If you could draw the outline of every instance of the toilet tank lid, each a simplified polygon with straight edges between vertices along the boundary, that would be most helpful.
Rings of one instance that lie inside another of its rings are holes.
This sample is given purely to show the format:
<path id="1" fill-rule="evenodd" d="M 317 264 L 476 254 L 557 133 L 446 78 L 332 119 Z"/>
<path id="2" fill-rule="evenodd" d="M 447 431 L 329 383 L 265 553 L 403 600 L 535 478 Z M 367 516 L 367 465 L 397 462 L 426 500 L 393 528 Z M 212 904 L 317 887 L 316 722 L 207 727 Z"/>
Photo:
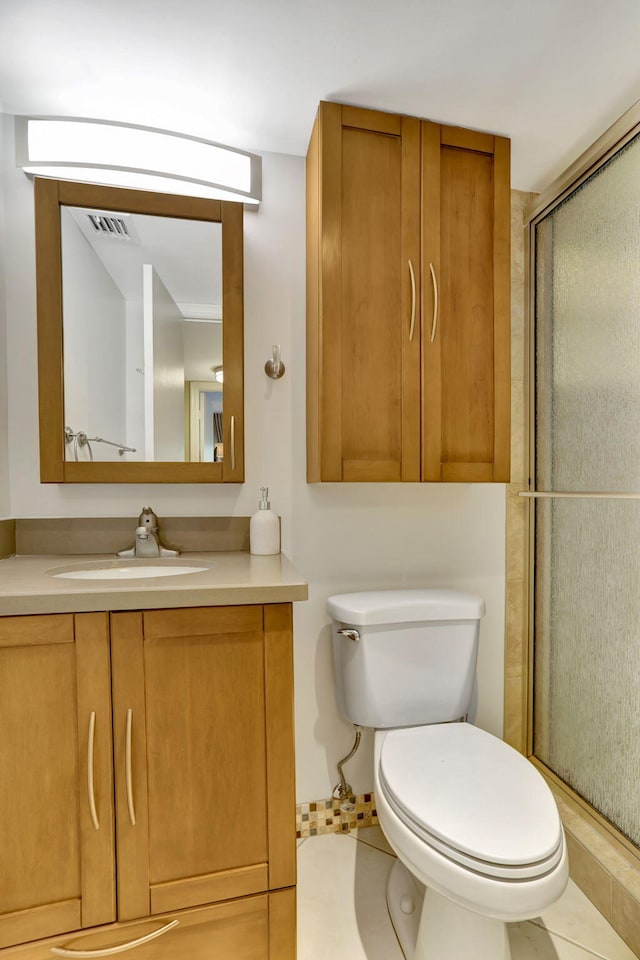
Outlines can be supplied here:
<path id="1" fill-rule="evenodd" d="M 449 589 L 409 589 L 403 590 L 369 591 L 331 596 L 327 602 L 327 612 L 333 620 L 357 626 L 364 626 L 380 624 L 450 620 L 476 620 L 481 618 L 486 610 L 483 599 L 472 594 Z"/>

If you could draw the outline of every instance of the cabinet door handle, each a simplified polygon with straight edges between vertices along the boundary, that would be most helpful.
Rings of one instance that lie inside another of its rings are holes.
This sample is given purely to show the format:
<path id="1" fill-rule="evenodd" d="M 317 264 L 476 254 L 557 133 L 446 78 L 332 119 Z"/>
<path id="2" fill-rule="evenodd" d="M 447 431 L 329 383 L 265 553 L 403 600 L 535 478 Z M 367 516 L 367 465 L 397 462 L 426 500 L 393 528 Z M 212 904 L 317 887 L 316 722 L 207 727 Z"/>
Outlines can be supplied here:
<path id="1" fill-rule="evenodd" d="M 436 274 L 433 263 L 430 261 L 429 266 L 432 279 L 434 295 L 434 305 L 432 327 L 430 339 L 430 342 L 433 343 L 435 338 L 438 319 L 438 286 Z"/>
<path id="2" fill-rule="evenodd" d="M 70 958 L 96 958 L 105 957 L 120 953 L 148 942 L 160 936 L 176 926 L 179 922 L 176 918 L 166 924 L 162 927 L 142 937 L 111 947 L 92 950 L 78 950 L 59 947 L 50 948 L 50 952 L 55 955 Z"/>
<path id="3" fill-rule="evenodd" d="M 95 732 L 96 713 L 92 710 L 89 720 L 88 738 L 87 759 L 87 784 L 89 809 L 92 823 L 96 831 L 99 830 L 100 826 L 96 808 L 94 782 L 94 754 Z"/>
<path id="4" fill-rule="evenodd" d="M 411 259 L 409 259 L 408 263 L 410 275 L 412 295 L 412 302 L 410 326 L 409 337 L 409 341 L 412 341 L 414 333 L 415 325 L 416 303 L 416 288 L 414 268 Z"/>
<path id="5" fill-rule="evenodd" d="M 233 414 L 230 419 L 230 430 L 231 452 L 231 470 L 233 473 L 236 469 L 236 462 L 235 439 L 235 417 Z"/>
<path id="6" fill-rule="evenodd" d="M 136 823 L 136 819 L 133 792 L 132 771 L 132 708 L 127 709 L 126 726 L 125 757 L 125 768 L 126 786 L 127 804 L 130 822 L 133 827 Z"/>

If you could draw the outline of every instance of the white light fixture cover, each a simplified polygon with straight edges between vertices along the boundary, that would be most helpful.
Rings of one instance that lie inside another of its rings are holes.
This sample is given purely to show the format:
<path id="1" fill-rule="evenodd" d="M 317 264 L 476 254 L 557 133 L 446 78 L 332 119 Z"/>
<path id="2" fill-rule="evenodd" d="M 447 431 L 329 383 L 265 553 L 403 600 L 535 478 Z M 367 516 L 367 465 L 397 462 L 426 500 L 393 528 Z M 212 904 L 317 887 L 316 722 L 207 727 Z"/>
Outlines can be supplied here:
<path id="1" fill-rule="evenodd" d="M 261 197 L 261 156 L 212 142 L 156 129 L 96 120 L 68 118 L 16 117 L 16 146 L 17 164 L 29 175 L 215 199 L 231 199 L 257 203 Z"/>

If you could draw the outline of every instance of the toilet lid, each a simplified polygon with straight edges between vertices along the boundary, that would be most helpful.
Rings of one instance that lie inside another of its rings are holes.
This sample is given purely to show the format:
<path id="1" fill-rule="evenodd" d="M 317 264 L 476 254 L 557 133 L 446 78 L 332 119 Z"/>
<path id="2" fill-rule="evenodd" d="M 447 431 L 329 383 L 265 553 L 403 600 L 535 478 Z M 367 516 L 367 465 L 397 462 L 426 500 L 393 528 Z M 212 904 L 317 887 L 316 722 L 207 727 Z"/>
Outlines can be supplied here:
<path id="1" fill-rule="evenodd" d="M 538 876 L 553 868 L 562 857 L 563 837 L 559 815 L 551 792 L 540 774 L 526 759 L 501 740 L 467 723 L 449 723 L 390 731 L 386 736 L 381 751 L 379 765 L 380 785 L 388 802 L 407 826 L 447 856 L 489 875 L 516 878 Z"/>

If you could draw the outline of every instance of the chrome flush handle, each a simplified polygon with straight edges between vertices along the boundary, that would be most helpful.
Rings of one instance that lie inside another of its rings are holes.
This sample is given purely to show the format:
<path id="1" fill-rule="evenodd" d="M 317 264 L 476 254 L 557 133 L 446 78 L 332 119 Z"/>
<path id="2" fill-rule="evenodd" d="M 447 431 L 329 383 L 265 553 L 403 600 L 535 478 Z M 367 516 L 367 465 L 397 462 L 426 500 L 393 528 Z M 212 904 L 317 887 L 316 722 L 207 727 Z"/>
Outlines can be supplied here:
<path id="1" fill-rule="evenodd" d="M 338 635 L 344 636 L 354 642 L 358 642 L 360 639 L 360 635 L 358 631 L 354 629 L 348 628 L 341 628 L 336 631 Z"/>

